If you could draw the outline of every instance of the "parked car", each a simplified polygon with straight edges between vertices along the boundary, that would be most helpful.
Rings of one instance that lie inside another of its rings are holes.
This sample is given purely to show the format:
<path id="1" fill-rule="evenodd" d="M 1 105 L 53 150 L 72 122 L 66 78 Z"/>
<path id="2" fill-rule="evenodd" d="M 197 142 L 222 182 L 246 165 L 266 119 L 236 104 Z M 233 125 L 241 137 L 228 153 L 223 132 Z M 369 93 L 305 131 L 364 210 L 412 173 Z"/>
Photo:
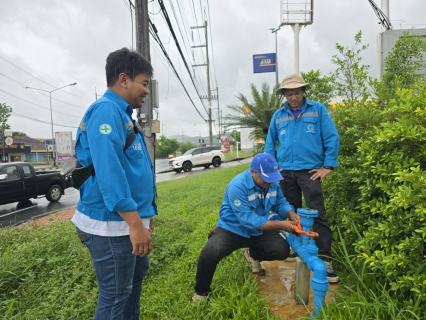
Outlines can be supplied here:
<path id="1" fill-rule="evenodd" d="M 200 147 L 191 149 L 187 151 L 181 156 L 174 158 L 169 161 L 169 167 L 173 169 L 177 173 L 182 171 L 187 172 L 191 171 L 193 167 L 199 167 L 204 166 L 206 169 L 212 165 L 218 168 L 225 159 L 224 155 L 221 151 L 219 146 L 207 146 L 205 147 Z"/>
<path id="2" fill-rule="evenodd" d="M 59 171 L 36 171 L 31 163 L 24 162 L 0 163 L 0 204 L 12 203 L 15 202 L 28 200 L 32 198 L 38 198 L 44 196 L 51 202 L 58 202 L 64 193 L 64 190 L 70 186 L 62 177 Z"/>

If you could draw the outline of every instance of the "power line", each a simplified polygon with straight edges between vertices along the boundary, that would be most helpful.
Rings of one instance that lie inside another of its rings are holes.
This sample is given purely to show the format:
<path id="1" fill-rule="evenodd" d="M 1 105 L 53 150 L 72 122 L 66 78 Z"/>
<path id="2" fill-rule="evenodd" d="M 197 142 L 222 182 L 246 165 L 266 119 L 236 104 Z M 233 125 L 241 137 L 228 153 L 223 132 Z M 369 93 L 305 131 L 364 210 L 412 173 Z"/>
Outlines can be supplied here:
<path id="1" fill-rule="evenodd" d="M 34 105 L 44 109 L 46 109 L 50 111 L 50 108 L 49 108 L 39 105 L 35 103 L 22 98 L 10 93 L 5 91 L 1 89 L 0 90 L 0 91 L 5 93 L 18 99 Z M 69 114 L 54 110 L 52 110 L 53 112 L 69 116 L 78 118 L 82 118 L 80 116 L 76 116 Z"/>
<path id="2" fill-rule="evenodd" d="M 207 0 L 208 17 L 209 23 L 210 37 L 210 41 L 212 49 L 211 49 L 213 60 L 213 66 L 215 82 L 217 85 L 217 79 L 216 74 L 215 63 L 214 54 L 213 45 L 213 41 L 211 27 L 212 23 L 211 22 L 209 6 L 209 1 Z"/>
<path id="3" fill-rule="evenodd" d="M 188 65 L 184 56 L 181 48 L 175 33 L 172 26 L 166 9 L 162 0 L 158 0 L 161 9 L 164 17 L 165 18 L 170 31 L 175 41 L 175 43 L 179 52 L 193 84 L 199 98 L 204 108 L 206 108 L 205 107 L 198 89 L 195 83 L 190 70 L 189 69 Z"/>
<path id="4" fill-rule="evenodd" d="M 79 108 L 86 110 L 88 108 L 78 106 L 58 99 L 52 97 L 51 99 L 65 104 Z M 1 75 L 7 78 L 16 83 L 20 84 L 21 86 L 25 86 L 24 84 L 0 72 L 0 76 Z M 42 95 L 46 97 L 50 97 L 48 95 L 43 93 L 39 91 L 36 91 L 37 93 Z"/>
<path id="5" fill-rule="evenodd" d="M 35 119 L 32 117 L 31 117 L 14 112 L 11 112 L 11 116 L 22 118 L 36 122 L 48 124 L 50 125 L 51 123 L 46 121 Z M 53 125 L 63 127 L 75 128 L 76 129 L 79 127 L 77 126 L 72 126 L 60 124 L 53 123 Z"/>
<path id="6" fill-rule="evenodd" d="M 55 86 L 52 85 L 39 78 L 35 76 L 23 69 L 16 65 L 4 58 L 5 57 L 0 56 L 0 59 L 2 59 L 16 68 L 27 74 L 36 79 L 54 88 Z M 93 101 L 93 99 L 91 99 L 83 97 L 76 95 L 73 94 L 63 90 L 60 90 L 63 92 L 68 94 L 79 98 L 84 99 L 91 101 Z"/>
<path id="7" fill-rule="evenodd" d="M 188 92 L 172 62 L 167 52 L 164 47 L 162 42 L 158 35 L 157 30 L 155 26 L 149 18 L 150 33 L 153 38 L 158 44 L 164 55 L 167 61 L 171 67 L 191 102 L 194 107 L 199 115 L 201 116 L 204 121 L 207 121 L 198 110 Z M 159 4 L 160 4 L 160 8 L 163 13 L 163 17 L 170 30 L 180 54 L 188 72 L 198 96 L 205 110 L 205 107 L 200 95 L 197 87 L 195 84 L 191 74 L 189 70 L 188 66 L 177 39 L 172 26 L 163 2 L 162 0 L 158 0 Z M 134 4 L 130 3 L 133 8 L 134 8 Z M 127 7 L 127 2 L 124 2 L 125 0 L 122 1 L 126 4 Z"/>
<path id="8" fill-rule="evenodd" d="M 204 77 L 201 76 L 200 70 L 199 68 L 195 68 L 193 67 L 192 69 L 194 73 L 194 77 L 196 82 L 200 86 L 203 91 L 207 92 L 206 85 L 204 81 Z M 186 37 L 187 41 L 185 44 L 185 40 L 183 36 L 182 37 L 187 54 L 191 61 L 191 56 L 192 58 L 193 64 L 196 64 L 195 56 L 188 53 L 188 51 L 187 47 L 191 47 L 190 40 L 189 41 L 188 34 L 184 33 Z M 191 30 L 187 22 L 185 11 L 183 14 L 182 11 L 181 7 L 178 0 L 177 3 L 180 15 L 183 25 L 184 29 L 185 27 L 185 21 L 186 23 L 187 30 Z M 179 27 L 179 23 L 176 14 L 175 16 L 175 20 Z M 191 49 L 192 54 L 195 51 L 191 48 Z M 198 76 L 197 78 L 195 73 L 197 72 Z M 205 108 L 204 103 L 203 106 L 207 113 L 207 111 Z M 172 6 L 172 2 L 173 1 L 169 0 Z M 174 10 L 173 11 L 175 14 Z"/>
<path id="9" fill-rule="evenodd" d="M 150 26 L 151 27 L 149 31 L 154 39 L 159 45 L 164 55 L 165 56 L 176 75 L 176 76 L 180 82 L 192 104 L 198 113 L 202 118 L 205 122 L 206 120 L 199 111 L 195 105 L 180 77 L 175 68 L 161 41 L 161 40 L 156 32 L 155 26 L 152 24 L 151 20 L 149 20 Z"/>

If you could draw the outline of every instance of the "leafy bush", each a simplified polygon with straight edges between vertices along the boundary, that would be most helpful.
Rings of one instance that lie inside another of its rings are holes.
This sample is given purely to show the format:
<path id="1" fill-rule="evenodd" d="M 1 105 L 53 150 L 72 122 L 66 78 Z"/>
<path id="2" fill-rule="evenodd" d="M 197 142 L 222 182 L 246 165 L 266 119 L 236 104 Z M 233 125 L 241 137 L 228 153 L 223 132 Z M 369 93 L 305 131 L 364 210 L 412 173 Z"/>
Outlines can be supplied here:
<path id="1" fill-rule="evenodd" d="M 426 217 L 426 110 L 424 104 L 426 97 L 426 89 L 423 82 L 416 86 L 415 91 L 407 89 L 398 89 L 390 107 L 382 112 L 389 119 L 373 130 L 373 134 L 362 140 L 359 146 L 359 167 L 352 169 L 350 173 L 354 176 L 353 181 L 360 184 L 360 196 L 357 211 L 365 217 L 364 223 L 359 228 L 363 231 L 363 238 L 355 243 L 355 248 L 358 253 L 358 257 L 366 262 L 372 270 L 382 270 L 388 276 L 394 276 L 394 280 L 390 284 L 391 290 L 409 292 L 426 300 L 426 265 L 425 261 Z"/>

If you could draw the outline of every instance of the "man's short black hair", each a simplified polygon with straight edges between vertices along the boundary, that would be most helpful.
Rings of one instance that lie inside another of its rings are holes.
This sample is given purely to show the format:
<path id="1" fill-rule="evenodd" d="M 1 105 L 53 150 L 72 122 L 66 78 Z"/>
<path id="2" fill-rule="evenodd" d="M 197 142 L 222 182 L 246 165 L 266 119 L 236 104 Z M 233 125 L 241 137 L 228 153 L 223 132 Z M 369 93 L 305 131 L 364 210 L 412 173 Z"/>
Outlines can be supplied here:
<path id="1" fill-rule="evenodd" d="M 149 61 L 142 55 L 136 51 L 132 51 L 127 48 L 123 48 L 116 51 L 110 53 L 107 58 L 105 67 L 106 73 L 107 86 L 109 87 L 113 86 L 118 79 L 118 77 L 121 73 L 125 73 L 128 76 L 133 80 L 136 76 L 142 73 L 147 73 L 151 78 L 153 74 L 153 68 Z"/>

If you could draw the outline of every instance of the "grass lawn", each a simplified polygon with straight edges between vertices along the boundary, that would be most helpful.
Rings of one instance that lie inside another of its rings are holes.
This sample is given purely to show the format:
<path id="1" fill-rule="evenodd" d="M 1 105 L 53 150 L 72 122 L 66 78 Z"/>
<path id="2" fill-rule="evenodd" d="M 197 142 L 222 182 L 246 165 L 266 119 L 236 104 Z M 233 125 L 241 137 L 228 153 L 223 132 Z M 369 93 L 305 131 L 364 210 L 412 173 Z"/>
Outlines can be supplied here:
<path id="1" fill-rule="evenodd" d="M 239 250 L 219 263 L 212 285 L 213 291 L 207 302 L 192 303 L 193 288 L 197 259 L 211 229 L 215 226 L 225 187 L 234 176 L 248 168 L 248 164 L 238 166 L 158 184 L 158 202 L 159 212 L 153 237 L 154 248 L 151 254 L 151 268 L 145 279 L 141 302 L 141 319 L 213 319 L 239 319 L 244 320 L 275 319 L 267 305 L 266 300 L 260 295 L 256 280 L 250 273 Z M 22 226 L 0 229 L 0 319 L 8 320 L 61 319 L 92 319 L 97 300 L 97 284 L 87 249 L 79 242 L 72 223 L 68 221 L 36 226 Z M 421 319 L 422 304 L 412 309 L 400 308 L 403 298 L 390 296 L 377 276 L 352 266 L 351 257 L 345 256 L 344 248 L 340 248 L 341 261 L 336 264 L 340 275 L 346 281 L 340 285 L 336 303 L 325 307 L 320 319 Z"/>

